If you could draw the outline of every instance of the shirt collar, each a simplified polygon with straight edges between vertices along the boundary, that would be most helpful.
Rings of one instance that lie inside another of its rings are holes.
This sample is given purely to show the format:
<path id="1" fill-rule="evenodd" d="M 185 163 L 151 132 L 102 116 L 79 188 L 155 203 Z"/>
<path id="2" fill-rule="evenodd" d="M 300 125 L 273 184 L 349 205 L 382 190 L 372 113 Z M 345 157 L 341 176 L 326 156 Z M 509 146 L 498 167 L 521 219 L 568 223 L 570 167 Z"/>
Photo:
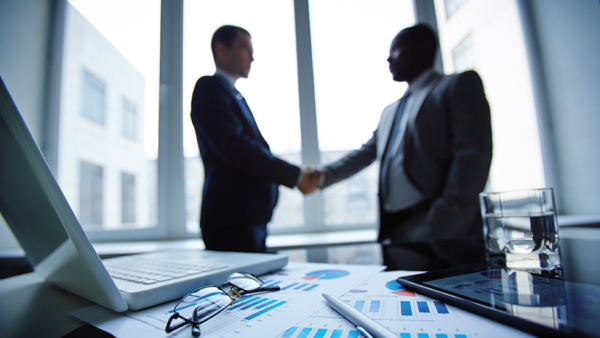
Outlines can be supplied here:
<path id="1" fill-rule="evenodd" d="M 235 88 L 235 79 L 232 75 L 225 71 L 219 68 L 216 69 L 215 75 L 221 77 L 227 81 L 227 83 L 231 85 L 231 87 Z"/>
<path id="2" fill-rule="evenodd" d="M 413 93 L 422 90 L 433 81 L 434 78 L 436 73 L 433 68 L 429 68 L 421 73 L 422 74 L 418 75 L 416 79 L 409 85 L 408 90 L 409 91 Z"/>

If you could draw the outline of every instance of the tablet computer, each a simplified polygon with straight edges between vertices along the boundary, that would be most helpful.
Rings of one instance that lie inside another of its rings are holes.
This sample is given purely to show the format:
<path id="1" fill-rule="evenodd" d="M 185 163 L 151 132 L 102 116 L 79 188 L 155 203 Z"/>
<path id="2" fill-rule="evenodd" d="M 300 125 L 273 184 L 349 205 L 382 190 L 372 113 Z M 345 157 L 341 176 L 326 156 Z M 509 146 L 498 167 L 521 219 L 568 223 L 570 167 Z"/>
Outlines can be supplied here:
<path id="1" fill-rule="evenodd" d="M 600 285 L 569 282 L 560 278 L 522 271 L 494 269 L 484 265 L 428 272 L 423 274 L 401 277 L 396 280 L 404 286 L 431 297 L 440 299 L 456 306 L 542 337 L 600 337 Z"/>

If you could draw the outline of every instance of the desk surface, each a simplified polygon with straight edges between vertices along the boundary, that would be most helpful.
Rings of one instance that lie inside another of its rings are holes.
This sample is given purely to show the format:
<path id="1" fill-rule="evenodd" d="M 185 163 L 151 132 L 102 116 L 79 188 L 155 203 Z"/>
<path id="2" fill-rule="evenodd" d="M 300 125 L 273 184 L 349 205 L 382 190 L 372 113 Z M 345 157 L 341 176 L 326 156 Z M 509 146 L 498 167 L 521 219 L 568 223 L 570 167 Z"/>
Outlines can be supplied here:
<path id="1" fill-rule="evenodd" d="M 5 338 L 12 337 L 61 337 L 85 324 L 81 321 L 70 316 L 68 312 L 95 304 L 80 297 L 47 284 L 33 272 L 27 274 L 5 279 L 0 281 L 0 336 Z"/>
<path id="2" fill-rule="evenodd" d="M 84 325 L 84 323 L 70 316 L 67 312 L 93 305 L 93 303 L 70 293 L 46 284 L 34 273 L 27 274 L 0 280 L 0 337 L 61 337 Z M 561 246 L 567 279 L 600 283 L 600 267 L 595 260 L 600 254 L 600 232 L 595 229 L 576 229 L 565 231 L 561 230 Z"/>

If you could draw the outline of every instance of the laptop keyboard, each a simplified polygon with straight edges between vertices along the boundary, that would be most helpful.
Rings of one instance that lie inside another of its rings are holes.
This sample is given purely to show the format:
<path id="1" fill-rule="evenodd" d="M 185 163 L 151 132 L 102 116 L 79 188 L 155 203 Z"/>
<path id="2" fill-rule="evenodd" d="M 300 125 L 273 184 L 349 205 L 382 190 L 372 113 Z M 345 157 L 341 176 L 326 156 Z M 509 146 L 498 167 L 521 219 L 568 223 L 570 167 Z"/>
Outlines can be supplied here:
<path id="1" fill-rule="evenodd" d="M 177 261 L 151 258 L 131 257 L 131 259 L 125 257 L 120 259 L 113 259 L 103 262 L 110 275 L 114 278 L 147 285 L 196 274 L 224 268 L 229 266 L 220 264 L 185 261 Z"/>

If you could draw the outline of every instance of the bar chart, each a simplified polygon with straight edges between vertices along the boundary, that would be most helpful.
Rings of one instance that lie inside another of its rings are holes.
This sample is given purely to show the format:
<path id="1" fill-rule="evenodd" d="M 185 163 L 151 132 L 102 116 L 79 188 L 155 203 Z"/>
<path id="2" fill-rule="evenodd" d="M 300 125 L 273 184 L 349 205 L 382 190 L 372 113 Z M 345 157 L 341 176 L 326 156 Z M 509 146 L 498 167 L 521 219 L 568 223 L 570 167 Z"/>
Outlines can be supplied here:
<path id="1" fill-rule="evenodd" d="M 283 338 L 355 338 L 362 337 L 357 330 L 339 329 L 320 328 L 302 327 L 298 327 L 294 326 L 284 332 L 280 337 Z"/>
<path id="2" fill-rule="evenodd" d="M 457 315 L 445 304 L 441 302 L 430 300 L 412 300 L 409 299 L 398 301 L 398 306 L 399 318 L 410 319 L 446 319 L 457 318 Z"/>
<path id="3" fill-rule="evenodd" d="M 235 302 L 232 306 L 227 309 L 227 311 L 244 311 L 249 310 L 246 316 L 241 316 L 246 320 L 251 320 L 256 318 L 282 305 L 286 304 L 286 301 L 283 301 L 275 299 L 270 299 L 266 297 L 256 296 L 249 296 L 243 298 L 240 300 Z"/>
<path id="4" fill-rule="evenodd" d="M 294 326 L 285 331 L 282 335 L 278 336 L 280 338 L 363 338 L 356 329 L 341 328 L 318 328 L 310 327 Z M 460 333 L 446 333 L 414 332 L 400 332 L 396 334 L 401 338 L 471 338 L 471 335 Z"/>
<path id="5" fill-rule="evenodd" d="M 356 299 L 351 302 L 350 305 L 359 311 L 367 315 L 372 318 L 379 318 L 384 316 L 383 300 L 377 299 Z"/>
<path id="6" fill-rule="evenodd" d="M 405 297 L 399 301 L 387 299 L 369 298 L 355 298 L 351 300 L 346 300 L 352 307 L 361 312 L 374 319 L 383 318 L 388 316 L 387 311 L 393 312 L 388 315 L 394 315 L 392 307 L 396 307 L 397 313 L 396 318 L 401 319 L 449 319 L 458 318 L 454 311 L 444 303 L 428 299 L 413 299 Z"/>

